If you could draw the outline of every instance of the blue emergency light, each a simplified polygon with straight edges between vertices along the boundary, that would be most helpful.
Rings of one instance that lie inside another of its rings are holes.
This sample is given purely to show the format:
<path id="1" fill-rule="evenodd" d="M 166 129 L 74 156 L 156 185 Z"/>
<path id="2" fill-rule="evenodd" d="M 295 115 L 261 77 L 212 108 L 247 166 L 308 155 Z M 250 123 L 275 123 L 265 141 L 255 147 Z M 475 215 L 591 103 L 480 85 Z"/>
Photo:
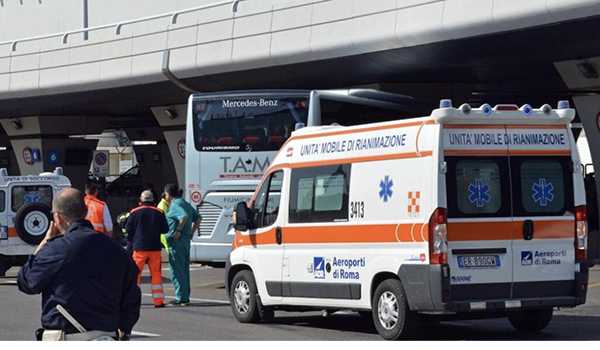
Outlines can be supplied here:
<path id="1" fill-rule="evenodd" d="M 558 108 L 559 110 L 564 109 L 568 109 L 570 108 L 570 104 L 568 100 L 560 100 L 558 103 Z"/>
<path id="2" fill-rule="evenodd" d="M 533 108 L 528 104 L 524 104 L 520 109 L 525 115 L 526 116 L 528 116 L 532 114 Z"/>
<path id="3" fill-rule="evenodd" d="M 440 108 L 450 108 L 454 105 L 452 105 L 452 100 L 450 99 L 444 99 L 440 100 Z"/>
<path id="4" fill-rule="evenodd" d="M 480 107 L 482 112 L 485 116 L 489 116 L 491 115 L 493 111 L 492 107 L 488 104 L 484 104 Z"/>

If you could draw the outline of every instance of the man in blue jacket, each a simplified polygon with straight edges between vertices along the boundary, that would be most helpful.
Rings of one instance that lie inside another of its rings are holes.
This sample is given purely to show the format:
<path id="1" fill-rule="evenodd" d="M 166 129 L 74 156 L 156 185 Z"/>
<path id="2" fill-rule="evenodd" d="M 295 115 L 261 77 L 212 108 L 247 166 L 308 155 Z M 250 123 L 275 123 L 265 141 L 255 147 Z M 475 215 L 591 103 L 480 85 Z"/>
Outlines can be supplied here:
<path id="1" fill-rule="evenodd" d="M 87 211 L 82 192 L 73 188 L 66 188 L 57 195 L 53 202 L 53 219 L 44 239 L 20 271 L 18 277 L 18 288 L 26 294 L 42 294 L 42 313 L 41 322 L 44 329 L 63 330 L 66 334 L 77 333 L 76 328 L 57 311 L 56 306 L 61 305 L 88 331 L 121 332 L 126 335 L 130 334 L 140 315 L 141 293 L 136 281 L 138 269 L 127 253 L 111 239 L 104 235 L 98 235 L 88 221 L 84 220 Z"/>
<path id="2" fill-rule="evenodd" d="M 146 190 L 141 193 L 139 206 L 131 211 L 126 223 L 127 239 L 133 251 L 133 258 L 140 272 L 138 280 L 139 285 L 141 281 L 141 274 L 146 264 L 149 266 L 151 277 L 151 289 L 154 306 L 156 308 L 164 307 L 164 297 L 162 283 L 161 260 L 161 253 L 162 247 L 161 238 L 161 233 L 168 231 L 168 225 L 164 214 L 161 210 L 154 206 L 154 198 L 153 194 L 150 190 Z"/>

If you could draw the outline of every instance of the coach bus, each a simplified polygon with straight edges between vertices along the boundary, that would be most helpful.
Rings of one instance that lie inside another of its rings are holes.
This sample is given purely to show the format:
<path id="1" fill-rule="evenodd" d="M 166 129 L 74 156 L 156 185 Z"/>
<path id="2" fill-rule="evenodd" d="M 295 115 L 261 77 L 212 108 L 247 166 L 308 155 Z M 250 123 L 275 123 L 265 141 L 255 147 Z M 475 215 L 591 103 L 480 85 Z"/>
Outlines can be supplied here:
<path id="1" fill-rule="evenodd" d="M 241 91 L 199 94 L 191 95 L 188 102 L 185 160 L 185 197 L 199 211 L 201 222 L 192 240 L 191 260 L 216 265 L 223 264 L 230 252 L 233 235 L 231 228 L 232 209 L 236 203 L 246 200 L 251 196 L 263 173 L 267 169 L 275 155 L 294 130 L 307 126 L 336 124 L 353 125 L 395 119 L 412 104 L 412 98 L 405 96 L 369 89 L 351 89 L 347 90 L 299 90 Z"/>

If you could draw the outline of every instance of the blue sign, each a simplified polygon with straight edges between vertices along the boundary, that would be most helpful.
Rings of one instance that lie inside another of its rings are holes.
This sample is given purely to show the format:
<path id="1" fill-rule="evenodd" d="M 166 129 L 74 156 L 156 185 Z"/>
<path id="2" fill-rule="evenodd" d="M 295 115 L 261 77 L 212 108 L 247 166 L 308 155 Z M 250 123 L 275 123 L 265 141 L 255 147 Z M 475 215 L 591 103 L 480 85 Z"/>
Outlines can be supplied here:
<path id="1" fill-rule="evenodd" d="M 34 162 L 40 162 L 41 160 L 41 150 L 36 148 L 31 150 L 32 156 L 33 163 Z"/>
<path id="2" fill-rule="evenodd" d="M 386 175 L 384 179 L 380 181 L 379 188 L 380 186 L 379 197 L 385 202 L 386 202 L 392 197 L 393 191 L 392 192 L 393 183 L 392 179 L 388 176 Z"/>
<path id="3" fill-rule="evenodd" d="M 48 152 L 47 160 L 49 165 L 57 165 L 59 162 L 59 156 L 58 151 L 54 150 L 52 150 Z"/>
<path id="4" fill-rule="evenodd" d="M 469 184 L 468 189 L 469 194 L 468 199 L 470 203 L 474 205 L 478 208 L 481 208 L 491 201 L 491 196 L 489 192 L 489 186 L 485 183 L 479 179 L 476 179 L 473 183 Z"/>
<path id="5" fill-rule="evenodd" d="M 314 277 L 318 279 L 324 279 L 325 277 L 325 262 L 323 257 L 314 257 L 313 260 L 313 269 Z"/>
<path id="6" fill-rule="evenodd" d="M 547 181 L 545 178 L 540 178 L 537 182 L 532 184 L 532 198 L 539 206 L 544 207 L 548 206 L 552 202 L 554 198 L 554 194 L 553 193 L 554 187 L 552 183 Z"/>
<path id="7" fill-rule="evenodd" d="M 533 255 L 531 251 L 521 251 L 521 265 L 525 266 L 529 265 L 533 265 Z"/>

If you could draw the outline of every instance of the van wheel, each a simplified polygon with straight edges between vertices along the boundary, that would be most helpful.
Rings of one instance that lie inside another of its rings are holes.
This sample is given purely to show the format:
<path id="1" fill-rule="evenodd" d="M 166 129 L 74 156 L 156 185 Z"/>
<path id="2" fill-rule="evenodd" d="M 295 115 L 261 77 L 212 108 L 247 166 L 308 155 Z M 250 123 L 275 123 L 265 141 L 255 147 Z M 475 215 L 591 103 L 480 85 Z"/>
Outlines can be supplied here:
<path id="1" fill-rule="evenodd" d="M 553 313 L 553 308 L 547 309 L 527 310 L 509 313 L 508 318 L 510 323 L 517 331 L 524 332 L 532 333 L 539 332 L 546 328 L 552 319 Z"/>
<path id="2" fill-rule="evenodd" d="M 248 270 L 242 270 L 235 275 L 232 281 L 230 291 L 230 301 L 233 312 L 234 315 L 239 322 L 246 323 L 253 323 L 258 321 L 260 317 L 259 308 L 259 302 L 257 296 L 258 293 L 252 272 Z"/>
<path id="3" fill-rule="evenodd" d="M 373 322 L 379 334 L 386 340 L 394 340 L 402 338 L 407 338 L 413 335 L 416 325 L 416 321 L 414 313 L 410 312 L 405 294 L 400 281 L 395 279 L 386 279 L 376 289 L 372 301 L 372 316 Z"/>
<path id="4" fill-rule="evenodd" d="M 19 237 L 25 242 L 31 245 L 38 245 L 43 240 L 51 222 L 51 210 L 47 205 L 39 203 L 31 203 L 23 206 L 19 209 L 15 217 L 15 228 Z"/>

